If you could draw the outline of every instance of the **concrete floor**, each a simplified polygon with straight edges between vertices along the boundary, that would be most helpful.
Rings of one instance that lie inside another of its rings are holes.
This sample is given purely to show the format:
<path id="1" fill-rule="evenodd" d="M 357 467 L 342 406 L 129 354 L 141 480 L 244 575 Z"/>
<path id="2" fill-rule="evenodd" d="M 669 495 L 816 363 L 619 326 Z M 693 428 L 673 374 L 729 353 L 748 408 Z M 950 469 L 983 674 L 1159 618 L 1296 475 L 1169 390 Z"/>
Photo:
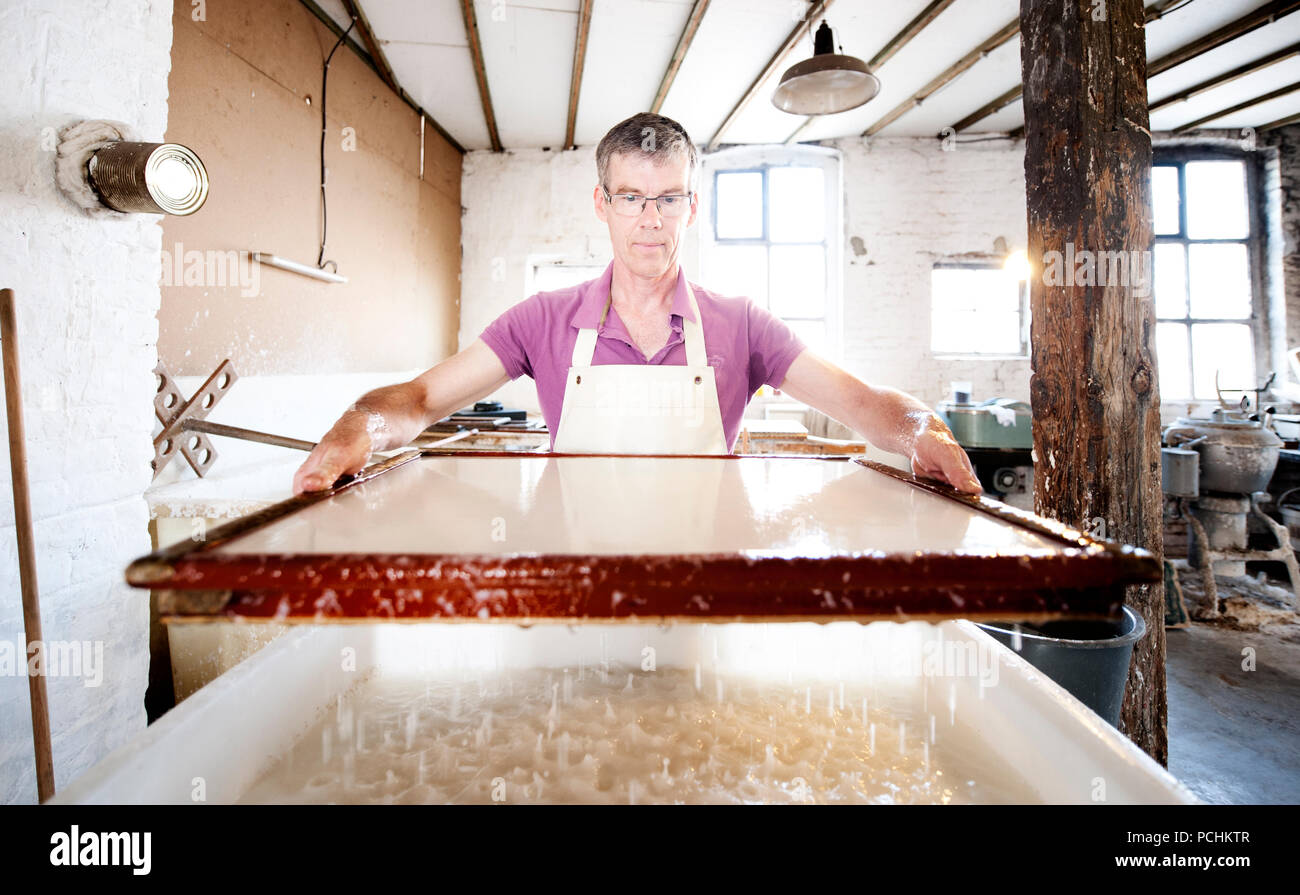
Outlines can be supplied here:
<path id="1" fill-rule="evenodd" d="M 1191 627 L 1167 630 L 1169 771 L 1203 801 L 1218 804 L 1300 804 L 1300 624 L 1264 624 L 1256 630 L 1239 630 L 1240 624 L 1228 619 L 1223 623 L 1192 622 Z M 1254 650 L 1254 670 L 1244 670 L 1247 648 Z"/>

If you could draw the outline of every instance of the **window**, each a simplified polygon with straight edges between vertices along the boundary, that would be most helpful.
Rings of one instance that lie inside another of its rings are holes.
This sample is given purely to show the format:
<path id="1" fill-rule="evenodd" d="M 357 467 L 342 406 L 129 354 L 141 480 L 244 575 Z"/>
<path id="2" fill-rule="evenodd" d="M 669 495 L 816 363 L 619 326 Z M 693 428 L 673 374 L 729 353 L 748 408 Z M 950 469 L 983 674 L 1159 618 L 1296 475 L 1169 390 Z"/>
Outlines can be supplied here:
<path id="1" fill-rule="evenodd" d="M 966 263 L 937 263 L 931 273 L 932 312 L 931 347 L 935 354 L 971 355 L 1027 356 L 1029 333 L 1028 294 L 1023 280 L 1003 264 L 989 262 L 980 264 Z"/>
<path id="2" fill-rule="evenodd" d="M 1257 318 L 1253 296 L 1251 223 L 1247 166 L 1244 159 L 1159 155 L 1152 171 L 1152 196 L 1155 237 L 1153 267 L 1157 325 L 1156 342 L 1161 395 L 1165 399 L 1216 399 L 1218 388 L 1229 391 L 1253 388 L 1256 384 L 1255 350 Z"/>
<path id="3" fill-rule="evenodd" d="M 787 323 L 811 350 L 835 360 L 840 358 L 839 330 L 839 171 L 837 154 L 818 147 L 731 150 L 705 158 L 702 180 L 707 199 L 702 231 L 703 285 L 724 295 L 746 296 Z"/>

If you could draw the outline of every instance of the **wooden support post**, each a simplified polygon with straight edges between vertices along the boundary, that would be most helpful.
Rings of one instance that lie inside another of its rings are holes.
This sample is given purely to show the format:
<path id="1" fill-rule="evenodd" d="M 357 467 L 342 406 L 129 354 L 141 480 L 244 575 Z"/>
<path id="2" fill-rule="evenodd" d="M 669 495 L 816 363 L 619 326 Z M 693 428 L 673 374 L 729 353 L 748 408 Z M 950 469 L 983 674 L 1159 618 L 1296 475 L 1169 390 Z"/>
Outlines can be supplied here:
<path id="1" fill-rule="evenodd" d="M 1149 206 L 1152 153 L 1148 118 L 1142 0 L 1021 0 L 1021 46 L 1025 117 L 1028 250 L 1034 272 L 1031 282 L 1032 397 L 1036 512 L 1083 530 L 1162 554 L 1160 467 L 1160 417 L 1151 272 L 1152 224 Z M 1148 633 L 1134 650 L 1119 729 L 1160 763 L 1168 764 L 1163 585 L 1151 584 L 1126 588 L 1126 602 L 1145 618 Z"/>
<path id="2" fill-rule="evenodd" d="M 29 661 L 34 644 L 43 644 L 38 594 L 34 528 L 28 487 L 15 300 L 14 291 L 3 288 L 0 292 L 0 346 L 3 350 L 3 369 L 21 595 L 26 645 L 22 661 Z M 46 681 L 44 672 L 28 675 L 38 800 L 43 803 L 54 794 L 55 783 Z"/>

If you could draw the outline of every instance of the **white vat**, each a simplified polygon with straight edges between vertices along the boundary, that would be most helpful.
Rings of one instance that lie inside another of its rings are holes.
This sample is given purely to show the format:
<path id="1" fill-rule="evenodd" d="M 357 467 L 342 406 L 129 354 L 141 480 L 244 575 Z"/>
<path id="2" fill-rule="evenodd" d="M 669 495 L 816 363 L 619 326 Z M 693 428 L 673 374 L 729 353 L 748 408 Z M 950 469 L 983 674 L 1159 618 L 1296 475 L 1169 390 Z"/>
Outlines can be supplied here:
<path id="1" fill-rule="evenodd" d="M 238 801 L 297 745 L 332 721 L 342 697 L 376 676 L 419 674 L 471 682 L 526 669 L 548 668 L 592 675 L 604 659 L 642 674 L 649 655 L 658 669 L 694 669 L 701 703 L 713 699 L 712 677 L 770 682 L 774 694 L 787 682 L 818 681 L 809 688 L 809 711 L 839 712 L 852 735 L 868 735 L 855 716 L 858 694 L 890 692 L 910 719 L 938 715 L 939 739 L 976 755 L 982 786 L 1013 800 L 1058 803 L 1192 803 L 1195 798 L 1145 754 L 1067 692 L 969 622 L 939 623 L 684 625 L 663 628 L 646 624 L 540 624 L 527 629 L 505 624 L 297 626 L 201 690 L 57 794 L 59 803 L 169 803 Z M 924 722 L 908 729 L 915 744 L 925 742 Z M 653 801 L 646 787 L 639 786 L 636 801 Z M 171 627 L 183 641 L 188 624 Z"/>

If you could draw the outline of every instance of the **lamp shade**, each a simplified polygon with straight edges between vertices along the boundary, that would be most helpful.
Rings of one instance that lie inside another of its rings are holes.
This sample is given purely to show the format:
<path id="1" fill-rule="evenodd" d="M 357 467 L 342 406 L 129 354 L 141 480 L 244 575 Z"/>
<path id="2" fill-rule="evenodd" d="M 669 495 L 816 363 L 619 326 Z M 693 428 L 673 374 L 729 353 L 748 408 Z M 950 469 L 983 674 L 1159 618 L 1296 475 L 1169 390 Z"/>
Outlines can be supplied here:
<path id="1" fill-rule="evenodd" d="M 815 56 L 793 65 L 783 74 L 772 99 L 774 105 L 785 112 L 803 115 L 821 115 L 842 112 L 861 106 L 878 94 L 881 82 L 869 71 L 867 64 L 858 58 L 834 53 L 832 32 L 824 20 L 815 35 Z"/>

